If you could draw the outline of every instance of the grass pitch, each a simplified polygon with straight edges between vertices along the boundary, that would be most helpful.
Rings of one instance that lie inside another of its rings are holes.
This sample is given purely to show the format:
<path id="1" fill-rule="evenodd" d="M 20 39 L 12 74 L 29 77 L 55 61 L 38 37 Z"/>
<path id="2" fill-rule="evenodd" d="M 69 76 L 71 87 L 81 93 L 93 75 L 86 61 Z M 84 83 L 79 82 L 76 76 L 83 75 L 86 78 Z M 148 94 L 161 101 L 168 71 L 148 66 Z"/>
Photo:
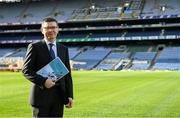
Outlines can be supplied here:
<path id="1" fill-rule="evenodd" d="M 138 118 L 141 117 L 164 118 L 170 117 L 176 118 L 180 117 L 180 72 L 155 72 L 133 71 L 114 71 L 116 72 L 108 71 L 72 71 L 73 76 L 74 88 L 74 107 L 71 109 L 65 109 L 64 118 L 73 117 L 83 117 L 81 118 L 90 117 L 119 117 L 123 118 L 128 117 L 134 117 Z M 28 104 L 29 93 L 30 89 L 31 83 L 24 78 L 21 73 L 1 72 L 0 75 L 0 117 L 32 117 L 31 108 Z"/>

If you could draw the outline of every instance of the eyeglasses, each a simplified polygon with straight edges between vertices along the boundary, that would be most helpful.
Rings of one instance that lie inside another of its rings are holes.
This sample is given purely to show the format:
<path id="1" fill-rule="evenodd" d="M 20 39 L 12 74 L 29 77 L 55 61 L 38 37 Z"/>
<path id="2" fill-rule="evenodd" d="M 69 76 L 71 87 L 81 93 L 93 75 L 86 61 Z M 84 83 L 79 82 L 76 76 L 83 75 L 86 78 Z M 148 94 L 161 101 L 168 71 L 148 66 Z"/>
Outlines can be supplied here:
<path id="1" fill-rule="evenodd" d="M 43 27 L 43 29 L 47 30 L 51 29 L 55 29 L 59 27 L 57 26 L 53 26 L 49 27 Z"/>

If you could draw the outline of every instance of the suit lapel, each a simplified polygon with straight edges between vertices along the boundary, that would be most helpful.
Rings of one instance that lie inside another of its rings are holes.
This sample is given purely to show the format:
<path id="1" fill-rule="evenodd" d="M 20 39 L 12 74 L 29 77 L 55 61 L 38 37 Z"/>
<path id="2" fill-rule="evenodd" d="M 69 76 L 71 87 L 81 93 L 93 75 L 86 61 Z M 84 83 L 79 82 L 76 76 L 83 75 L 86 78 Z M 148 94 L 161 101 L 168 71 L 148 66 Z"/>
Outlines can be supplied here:
<path id="1" fill-rule="evenodd" d="M 62 51 L 64 51 L 62 45 L 58 43 L 57 44 L 57 54 L 60 59 L 64 62 L 65 56 L 64 58 L 65 54 L 64 56 L 65 53 Z"/>

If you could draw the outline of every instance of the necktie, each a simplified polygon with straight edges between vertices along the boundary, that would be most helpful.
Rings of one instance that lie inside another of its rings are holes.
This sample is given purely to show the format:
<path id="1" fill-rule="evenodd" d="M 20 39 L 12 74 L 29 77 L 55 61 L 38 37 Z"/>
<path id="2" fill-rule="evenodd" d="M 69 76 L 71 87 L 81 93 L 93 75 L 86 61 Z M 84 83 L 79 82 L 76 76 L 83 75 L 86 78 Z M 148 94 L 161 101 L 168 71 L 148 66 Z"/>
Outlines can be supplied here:
<path id="1" fill-rule="evenodd" d="M 55 45 L 51 43 L 49 43 L 50 49 L 50 54 L 53 60 L 55 58 L 55 54 L 53 49 L 51 48 Z"/>

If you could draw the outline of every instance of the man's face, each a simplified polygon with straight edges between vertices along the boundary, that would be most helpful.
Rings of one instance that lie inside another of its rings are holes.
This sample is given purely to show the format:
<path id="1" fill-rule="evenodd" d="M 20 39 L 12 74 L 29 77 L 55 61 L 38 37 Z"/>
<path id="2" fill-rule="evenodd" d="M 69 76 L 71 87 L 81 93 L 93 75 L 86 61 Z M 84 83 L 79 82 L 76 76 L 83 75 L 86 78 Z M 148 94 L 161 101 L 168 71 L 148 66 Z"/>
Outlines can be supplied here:
<path id="1" fill-rule="evenodd" d="M 59 31 L 59 28 L 57 23 L 55 22 L 43 22 L 41 27 L 41 31 L 44 36 L 48 41 L 53 42 L 56 38 Z"/>

